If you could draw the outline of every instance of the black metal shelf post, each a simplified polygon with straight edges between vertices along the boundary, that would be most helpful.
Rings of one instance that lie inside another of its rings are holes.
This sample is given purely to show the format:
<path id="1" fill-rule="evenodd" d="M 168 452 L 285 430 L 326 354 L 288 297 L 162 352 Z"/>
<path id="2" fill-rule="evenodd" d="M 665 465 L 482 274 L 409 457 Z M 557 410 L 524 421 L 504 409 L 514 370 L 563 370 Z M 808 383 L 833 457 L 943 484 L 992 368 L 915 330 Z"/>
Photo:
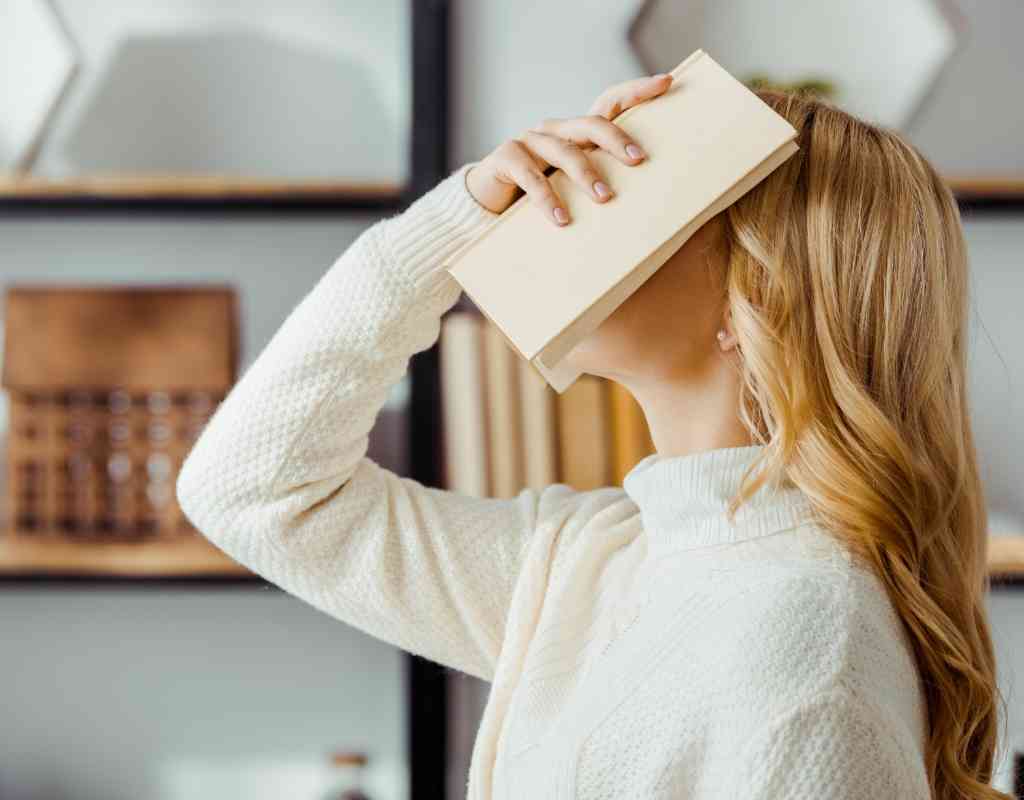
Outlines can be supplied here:
<path id="1" fill-rule="evenodd" d="M 413 197 L 417 197 L 446 176 L 449 168 L 449 0 L 413 0 L 413 70 L 416 76 L 413 87 L 413 115 L 416 134 L 413 139 L 412 170 L 414 176 Z M 444 666 L 411 654 L 407 658 L 407 746 L 410 764 L 410 800 L 443 800 L 446 796 L 449 686 Z M 417 354 L 410 360 L 411 388 L 409 431 L 410 437 L 410 473 L 413 478 L 428 486 L 442 486 L 441 442 L 438 435 L 441 420 L 438 349 L 436 345 Z"/>

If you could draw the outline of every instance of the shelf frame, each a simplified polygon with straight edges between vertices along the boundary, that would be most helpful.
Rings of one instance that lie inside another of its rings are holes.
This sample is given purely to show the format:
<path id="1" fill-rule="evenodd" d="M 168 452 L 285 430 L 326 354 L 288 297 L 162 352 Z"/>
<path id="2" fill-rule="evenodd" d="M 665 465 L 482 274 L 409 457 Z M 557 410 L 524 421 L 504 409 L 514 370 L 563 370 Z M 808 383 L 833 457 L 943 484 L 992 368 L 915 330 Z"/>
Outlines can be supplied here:
<path id="1" fill-rule="evenodd" d="M 311 212 L 330 213 L 397 213 L 429 187 L 423 187 L 414 167 L 410 185 L 355 184 L 327 181 L 268 181 L 190 176 L 84 178 L 62 181 L 33 178 L 18 179 L 0 178 L 0 215 L 82 214 L 147 215 L 185 214 L 214 215 L 247 214 L 307 215 Z M 1024 177 L 951 177 L 947 179 L 963 214 L 1024 213 Z M 413 118 L 412 151 L 425 147 L 432 135 L 425 110 L 417 110 Z"/>
<path id="2" fill-rule="evenodd" d="M 1024 213 L 1024 176 L 1015 175 L 1001 176 L 988 175 L 986 176 L 949 176 L 947 181 L 957 199 L 961 212 L 967 215 L 998 213 Z"/>

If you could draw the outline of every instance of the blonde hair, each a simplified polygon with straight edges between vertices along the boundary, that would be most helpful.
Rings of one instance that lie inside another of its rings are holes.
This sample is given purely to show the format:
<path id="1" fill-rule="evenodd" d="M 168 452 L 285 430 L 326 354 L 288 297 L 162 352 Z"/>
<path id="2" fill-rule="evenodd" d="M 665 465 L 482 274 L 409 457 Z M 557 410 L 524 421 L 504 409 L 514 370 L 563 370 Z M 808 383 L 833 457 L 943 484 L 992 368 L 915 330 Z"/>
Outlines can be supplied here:
<path id="1" fill-rule="evenodd" d="M 912 641 L 929 715 L 926 766 L 934 799 L 1010 797 L 989 785 L 997 743 L 998 699 L 994 654 L 985 605 L 987 518 L 969 416 L 965 376 L 968 299 L 968 260 L 958 207 L 948 187 L 921 154 L 895 132 L 864 122 L 811 95 L 762 89 L 756 94 L 797 128 L 800 151 L 721 215 L 729 252 L 725 282 L 727 303 L 739 344 L 744 424 L 765 452 L 749 471 L 730 512 L 773 476 L 783 475 L 809 496 L 821 521 L 879 576 Z"/>

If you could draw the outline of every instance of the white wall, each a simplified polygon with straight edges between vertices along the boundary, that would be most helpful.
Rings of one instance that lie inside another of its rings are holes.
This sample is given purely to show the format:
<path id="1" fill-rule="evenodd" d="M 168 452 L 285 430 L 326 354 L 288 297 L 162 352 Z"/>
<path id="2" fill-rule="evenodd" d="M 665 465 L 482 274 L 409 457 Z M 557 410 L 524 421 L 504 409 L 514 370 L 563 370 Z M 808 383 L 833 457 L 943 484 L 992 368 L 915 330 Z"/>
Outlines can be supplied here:
<path id="1" fill-rule="evenodd" d="M 343 747 L 367 748 L 387 772 L 380 781 L 404 780 L 404 676 L 400 654 L 283 593 L 272 589 L 30 589 L 0 592 L 0 638 L 3 642 L 0 670 L 0 796 L 7 800 L 56 800 L 118 798 L 176 800 L 170 789 L 185 780 L 176 770 L 219 760 L 317 758 Z M 224 798 L 210 787 L 197 800 Z"/>
<path id="2" fill-rule="evenodd" d="M 1021 300 L 1024 296 L 1024 218 L 1007 215 L 968 219 L 966 229 L 972 263 L 976 305 L 972 355 L 973 420 L 990 507 L 1024 521 L 1024 476 L 1019 455 L 1024 447 L 1024 318 L 1021 314 Z M 1007 706 L 1005 745 L 1024 751 L 1024 697 L 1019 686 L 1024 669 L 1024 587 L 997 587 L 990 598 L 990 610 L 1000 675 L 1000 684 Z"/>
<path id="3" fill-rule="evenodd" d="M 1024 521 L 1024 473 L 1019 455 L 1024 447 L 1024 318 L 1021 314 L 1021 300 L 1024 296 L 1024 215 L 969 218 L 965 226 L 970 249 L 976 307 L 974 316 L 971 383 L 974 427 L 990 508 Z M 1012 761 L 1008 748 L 1024 751 L 1024 698 L 1019 687 L 1024 670 L 1024 587 L 995 587 L 989 603 L 1001 688 L 1006 704 L 1007 716 L 1003 741 L 1006 759 L 1004 770 Z"/>
<path id="4" fill-rule="evenodd" d="M 965 228 L 971 262 L 974 301 L 970 368 L 974 425 L 990 507 L 1013 515 L 1024 523 L 1024 476 L 1019 455 L 1024 449 L 1024 319 L 1020 313 L 1024 292 L 1024 213 L 1015 216 L 1007 214 L 968 215 Z"/>

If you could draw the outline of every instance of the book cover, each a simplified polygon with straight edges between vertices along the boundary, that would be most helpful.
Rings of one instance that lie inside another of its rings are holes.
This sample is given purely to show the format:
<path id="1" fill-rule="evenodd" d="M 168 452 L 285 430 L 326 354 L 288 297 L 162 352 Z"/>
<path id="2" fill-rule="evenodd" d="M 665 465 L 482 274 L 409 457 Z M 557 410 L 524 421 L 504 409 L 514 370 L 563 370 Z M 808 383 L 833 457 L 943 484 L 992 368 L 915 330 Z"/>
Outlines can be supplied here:
<path id="1" fill-rule="evenodd" d="M 648 157 L 638 165 L 627 166 L 601 148 L 587 153 L 617 194 L 607 203 L 597 203 L 558 168 L 548 178 L 568 209 L 572 221 L 566 226 L 555 226 L 524 194 L 444 265 L 477 307 L 495 324 L 511 345 L 559 393 L 581 376 L 564 362 L 564 356 L 619 306 L 708 220 L 746 193 L 796 151 L 796 131 L 791 125 L 702 50 L 697 50 L 672 70 L 673 82 L 664 93 L 630 108 L 612 120 L 642 144 Z"/>

